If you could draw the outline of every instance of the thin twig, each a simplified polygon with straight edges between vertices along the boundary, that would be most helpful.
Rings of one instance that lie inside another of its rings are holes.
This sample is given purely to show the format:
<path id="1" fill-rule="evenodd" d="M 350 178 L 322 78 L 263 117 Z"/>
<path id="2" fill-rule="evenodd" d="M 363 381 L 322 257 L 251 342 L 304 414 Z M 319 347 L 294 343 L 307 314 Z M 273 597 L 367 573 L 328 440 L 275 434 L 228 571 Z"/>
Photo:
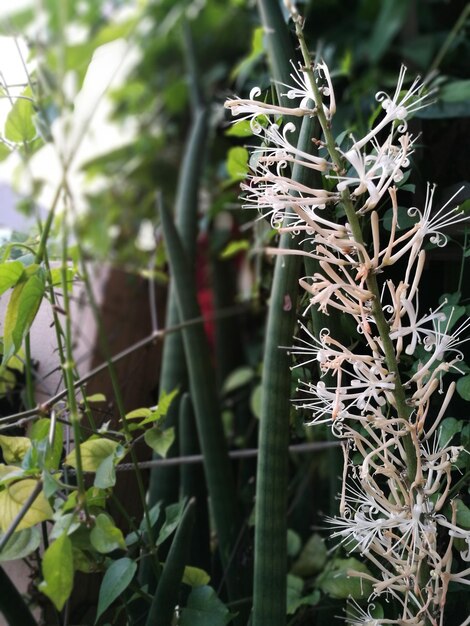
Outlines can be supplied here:
<path id="1" fill-rule="evenodd" d="M 139 468 L 144 469 L 165 466 L 185 465 L 190 464 L 202 463 L 204 459 L 203 455 L 189 455 L 181 457 L 174 457 L 166 459 L 156 459 L 139 462 Z M 289 445 L 289 452 L 301 454 L 310 452 L 323 450 L 329 448 L 338 447 L 342 444 L 338 441 L 327 441 L 323 442 L 313 442 Z M 252 458 L 258 455 L 258 448 L 250 448 L 250 449 L 230 451 L 228 454 L 231 459 Z M 116 471 L 129 471 L 133 469 L 133 464 L 120 464 L 116 466 Z"/>
<path id="2" fill-rule="evenodd" d="M 214 319 L 220 319 L 241 313 L 247 310 L 246 306 L 238 305 L 226 309 L 210 316 L 202 316 L 180 324 L 153 332 L 149 335 L 110 358 L 110 362 L 114 364 L 132 354 L 136 351 L 162 338 L 171 333 L 180 331 L 186 326 L 205 323 L 206 321 Z M 14 425 L 17 425 L 29 421 L 38 415 L 46 415 L 51 407 L 57 402 L 65 398 L 67 394 L 67 390 L 63 389 L 43 403 L 32 409 L 1 418 L 0 419 L 0 424 L 7 423 L 9 428 L 11 422 L 21 422 Z M 90 371 L 81 378 L 75 381 L 74 386 L 78 387 L 84 384 L 108 367 L 109 362 L 104 362 Z M 6 429 L 0 426 L 0 431 Z"/>

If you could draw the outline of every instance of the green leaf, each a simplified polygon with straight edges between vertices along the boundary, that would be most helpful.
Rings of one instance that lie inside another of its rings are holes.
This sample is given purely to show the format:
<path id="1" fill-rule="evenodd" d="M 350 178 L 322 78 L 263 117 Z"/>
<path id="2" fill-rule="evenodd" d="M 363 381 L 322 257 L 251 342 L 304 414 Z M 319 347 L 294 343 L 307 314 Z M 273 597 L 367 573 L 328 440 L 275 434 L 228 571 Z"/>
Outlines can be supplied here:
<path id="1" fill-rule="evenodd" d="M 96 393 L 86 397 L 87 402 L 92 403 L 99 403 L 106 402 L 106 397 L 104 394 L 100 393 Z"/>
<path id="2" fill-rule="evenodd" d="M 444 333 L 448 333 L 454 327 L 457 322 L 466 312 L 466 308 L 463 306 L 458 306 L 455 304 L 448 304 L 441 309 L 441 312 L 445 315 L 445 319 L 438 322 L 438 327 L 440 332 Z"/>
<path id="3" fill-rule="evenodd" d="M 440 296 L 439 300 L 439 304 L 443 304 L 445 302 L 449 305 L 458 305 L 463 295 L 459 292 L 454 292 L 452 293 L 445 293 Z"/>
<path id="4" fill-rule="evenodd" d="M 25 281 L 18 283 L 13 290 L 7 308 L 4 324 L 4 351 L 2 364 L 6 364 L 9 360 L 20 348 L 24 337 L 29 330 L 38 310 L 44 294 L 45 284 L 42 275 L 34 274 Z"/>
<path id="5" fill-rule="evenodd" d="M 327 548 L 321 536 L 317 534 L 313 534 L 309 539 L 303 548 L 299 557 L 294 564 L 291 570 L 291 573 L 304 578 L 310 577 L 315 574 L 321 571 L 325 565 L 327 558 Z"/>
<path id="6" fill-rule="evenodd" d="M 460 378 L 457 382 L 456 388 L 459 395 L 466 401 L 470 401 L 470 375 L 467 375 Z"/>
<path id="7" fill-rule="evenodd" d="M 164 430 L 155 427 L 145 432 L 144 439 L 148 446 L 152 448 L 156 453 L 165 458 L 168 451 L 172 445 L 175 439 L 175 430 L 173 426 Z"/>
<path id="8" fill-rule="evenodd" d="M 50 270 L 50 282 L 52 286 L 56 286 L 62 289 L 63 279 L 62 272 L 62 268 L 58 267 Z M 66 267 L 66 282 L 68 291 L 71 291 L 73 285 L 73 281 L 76 273 L 75 269 L 71 267 Z M 95 395 L 100 395 L 99 393 Z"/>
<path id="9" fill-rule="evenodd" d="M 142 426 L 157 421 L 166 416 L 173 400 L 179 394 L 179 389 L 177 388 L 168 393 L 163 391 L 159 399 L 158 406 L 151 408 L 139 408 L 132 411 L 126 415 L 126 419 L 134 419 L 145 418 L 138 426 Z"/>
<path id="10" fill-rule="evenodd" d="M 116 527 L 114 523 L 106 514 L 102 513 L 97 516 L 94 527 L 90 533 L 90 541 L 94 548 L 101 554 L 105 554 L 117 549 L 125 549 L 126 547 L 124 537 L 120 529 Z"/>
<path id="11" fill-rule="evenodd" d="M 287 535 L 287 553 L 289 557 L 293 557 L 297 555 L 301 548 L 301 539 L 299 535 L 294 531 L 288 528 Z"/>
<path id="12" fill-rule="evenodd" d="M 346 559 L 335 559 L 331 564 L 317 579 L 317 586 L 325 593 L 333 598 L 342 599 L 346 599 L 350 597 L 356 599 L 363 599 L 368 597 L 372 592 L 372 585 L 370 581 L 362 578 L 350 575 L 351 572 L 355 572 L 371 574 L 366 565 L 354 558 Z"/>
<path id="13" fill-rule="evenodd" d="M 114 454 L 120 443 L 104 438 L 93 438 L 95 439 L 90 439 L 80 444 L 80 451 L 82 463 L 82 469 L 85 471 L 96 472 L 102 462 L 108 457 Z M 74 448 L 67 456 L 64 462 L 66 464 L 76 468 L 76 453 Z"/>
<path id="14" fill-rule="evenodd" d="M 397 216 L 398 222 L 397 227 L 397 231 L 406 230 L 412 227 L 418 220 L 417 216 L 413 216 L 408 214 L 408 208 L 399 206 L 397 212 Z M 390 232 L 391 231 L 393 215 L 393 211 L 390 207 L 384 214 L 383 221 L 383 225 L 384 229 Z"/>
<path id="15" fill-rule="evenodd" d="M 191 566 L 185 566 L 182 582 L 192 587 L 197 587 L 207 585 L 210 581 L 210 575 L 205 571 L 199 568 Z"/>
<path id="16" fill-rule="evenodd" d="M 318 604 L 321 596 L 319 590 L 315 590 L 310 594 L 304 596 L 303 594 L 304 581 L 299 577 L 289 574 L 287 577 L 287 614 L 294 614 L 300 606 L 306 605 L 310 605 L 312 606 Z"/>
<path id="17" fill-rule="evenodd" d="M 36 128 L 33 119 L 35 112 L 31 99 L 32 95 L 29 85 L 16 100 L 12 108 L 7 117 L 5 125 L 5 137 L 10 141 L 17 143 L 28 142 L 33 140 L 36 136 Z"/>
<path id="18" fill-rule="evenodd" d="M 20 436 L 16 437 L 0 435 L 0 446 L 3 452 L 4 460 L 8 463 L 20 463 L 31 446 L 31 442 L 29 438 Z"/>
<path id="19" fill-rule="evenodd" d="M 235 79 L 239 75 L 248 73 L 252 67 L 264 54 L 264 28 L 260 26 L 253 30 L 251 44 L 251 49 L 248 56 L 243 59 L 234 69 L 231 74 L 231 80 Z"/>
<path id="20" fill-rule="evenodd" d="M 405 21 L 410 8 L 409 0 L 383 0 L 378 4 L 380 11 L 367 46 L 368 53 L 373 63 L 377 63 L 385 52 L 395 36 L 400 30 Z"/>
<path id="21" fill-rule="evenodd" d="M 122 594 L 132 581 L 137 569 L 137 563 L 128 558 L 123 558 L 113 562 L 107 570 L 103 578 L 100 589 L 99 594 L 97 611 L 95 623 L 108 607 Z"/>
<path id="22" fill-rule="evenodd" d="M 173 401 L 179 392 L 179 388 L 174 388 L 171 392 L 167 393 L 163 390 L 159 398 L 158 404 L 154 412 L 156 415 L 156 419 L 161 419 L 159 418 L 165 417 Z"/>
<path id="23" fill-rule="evenodd" d="M 374 620 L 381 620 L 384 616 L 384 612 L 383 608 L 379 603 L 374 600 L 373 604 L 369 604 L 367 607 L 367 611 Z M 355 605 L 351 603 L 347 603 L 346 608 L 346 615 L 349 619 L 351 624 L 357 623 L 357 609 Z M 372 624 L 381 622 L 376 622 L 372 621 Z"/>
<path id="24" fill-rule="evenodd" d="M 181 502 L 170 505 L 165 508 L 165 514 L 166 518 L 164 523 L 161 529 L 158 537 L 156 542 L 157 546 L 163 543 L 175 530 L 179 524 L 184 510 L 185 505 L 185 501 Z"/>
<path id="25" fill-rule="evenodd" d="M 106 503 L 106 494 L 103 490 L 93 486 L 88 489 L 85 494 L 86 503 L 88 507 L 93 507 L 104 508 Z M 67 499 L 67 500 L 63 506 L 63 511 L 68 511 L 77 507 L 77 497 L 78 491 L 73 491 Z"/>
<path id="26" fill-rule="evenodd" d="M 8 261 L 0 265 L 0 295 L 15 285 L 21 277 L 24 271 L 24 267 L 22 263 L 18 261 Z"/>
<path id="27" fill-rule="evenodd" d="M 127 419 L 125 420 L 134 419 L 139 419 L 143 417 L 146 418 L 150 417 L 152 414 L 152 410 L 149 408 L 138 408 L 126 414 L 125 418 Z"/>
<path id="28" fill-rule="evenodd" d="M 245 366 L 237 369 L 230 373 L 223 385 L 223 393 L 227 394 L 240 388 L 246 385 L 253 380 L 255 374 L 252 368 Z"/>
<path id="29" fill-rule="evenodd" d="M 68 513 L 62 513 L 61 511 L 57 511 L 54 516 L 56 521 L 49 535 L 49 540 L 57 539 L 63 535 L 70 535 L 74 532 L 80 528 L 81 524 L 78 514 L 76 512 Z"/>
<path id="30" fill-rule="evenodd" d="M 3 143 L 0 143 L 0 162 L 4 161 L 12 152 L 8 146 Z"/>
<path id="31" fill-rule="evenodd" d="M 20 511 L 22 507 L 35 489 L 38 481 L 31 479 L 24 479 L 9 485 L 7 488 L 0 492 L 0 527 L 3 532 L 7 531 L 9 527 Z M 33 526 L 38 523 L 52 518 L 53 512 L 47 500 L 42 492 L 40 492 L 22 519 L 17 528 L 18 531 Z"/>
<path id="32" fill-rule="evenodd" d="M 58 480 L 51 474 L 47 471 L 43 471 L 42 475 L 43 485 L 43 490 L 46 498 L 50 498 L 56 493 L 63 488 Z M 57 475 L 60 477 L 60 474 Z"/>
<path id="33" fill-rule="evenodd" d="M 220 254 L 220 259 L 228 259 L 233 257 L 242 251 L 249 249 L 251 243 L 245 239 L 243 240 L 239 240 L 230 242 L 222 251 Z"/>
<path id="34" fill-rule="evenodd" d="M 466 506 L 466 504 L 460 499 L 455 499 L 457 507 L 456 521 L 457 525 L 466 529 L 470 529 L 470 508 Z"/>
<path id="35" fill-rule="evenodd" d="M 45 459 L 45 465 L 46 469 L 54 470 L 58 468 L 62 454 L 63 446 L 63 426 L 60 422 L 56 422 L 55 427 L 52 449 L 48 444 Z M 51 423 L 50 419 L 45 418 L 41 418 L 34 423 L 30 431 L 30 438 L 38 442 L 49 437 L 49 432 Z"/>
<path id="36" fill-rule="evenodd" d="M 448 445 L 451 440 L 452 440 L 453 436 L 461 431 L 464 424 L 464 422 L 452 417 L 448 417 L 442 421 L 439 427 L 439 445 L 441 448 Z"/>
<path id="37" fill-rule="evenodd" d="M 262 400 L 262 385 L 257 385 L 253 390 L 250 397 L 250 408 L 254 416 L 259 420 L 261 416 Z"/>
<path id="38" fill-rule="evenodd" d="M 225 133 L 226 136 L 243 137 L 241 138 L 252 136 L 253 132 L 250 122 L 247 120 L 240 120 L 230 126 L 230 127 Z"/>
<path id="39" fill-rule="evenodd" d="M 63 608 L 73 589 L 73 579 L 74 575 L 73 562 L 72 543 L 67 535 L 63 534 L 50 545 L 43 555 L 42 566 L 44 581 L 40 583 L 39 588 L 41 592 L 48 596 L 59 611 Z"/>
<path id="40" fill-rule="evenodd" d="M 36 550 L 40 544 L 40 534 L 38 528 L 28 528 L 14 533 L 0 553 L 0 562 L 5 562 L 24 558 Z M 0 542 L 3 536 L 0 533 Z"/>
<path id="41" fill-rule="evenodd" d="M 247 149 L 242 147 L 232 147 L 228 152 L 226 164 L 227 171 L 232 181 L 244 180 L 249 170 L 248 161 L 249 155 Z"/>
<path id="42" fill-rule="evenodd" d="M 455 80 L 445 85 L 440 89 L 439 94 L 439 99 L 444 102 L 454 103 L 455 102 L 467 102 L 470 98 L 470 80 Z"/>
<path id="43" fill-rule="evenodd" d="M 231 621 L 232 617 L 228 609 L 217 596 L 215 590 L 208 586 L 193 588 L 188 599 L 187 606 L 181 612 L 181 617 L 180 626 L 223 626 Z"/>
<path id="44" fill-rule="evenodd" d="M 116 482 L 116 473 L 115 468 L 116 460 L 114 452 L 113 454 L 107 457 L 101 462 L 96 471 L 94 482 L 95 486 L 101 489 L 107 489 L 114 486 Z"/>

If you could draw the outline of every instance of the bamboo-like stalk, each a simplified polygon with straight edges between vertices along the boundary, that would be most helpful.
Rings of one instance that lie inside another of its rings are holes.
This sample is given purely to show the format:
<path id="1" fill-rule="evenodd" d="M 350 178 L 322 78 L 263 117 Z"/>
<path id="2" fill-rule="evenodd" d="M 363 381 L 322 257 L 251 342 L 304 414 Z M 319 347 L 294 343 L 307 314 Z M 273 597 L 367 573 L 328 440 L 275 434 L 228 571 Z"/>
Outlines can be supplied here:
<path id="1" fill-rule="evenodd" d="M 299 256 L 283 256 L 276 259 L 266 331 L 262 385 L 262 402 L 260 422 L 256 492 L 253 626 L 280 626 L 285 623 L 286 611 L 286 592 L 287 558 L 286 546 L 287 528 L 286 512 L 287 506 L 289 423 L 291 388 L 290 358 L 286 350 L 279 347 L 291 344 L 296 318 L 296 306 L 298 291 L 298 279 L 301 261 Z M 314 121 L 306 117 L 302 124 L 298 145 L 304 152 L 310 146 Z M 281 236 L 279 246 L 285 250 L 298 245 L 289 232 Z M 302 183 L 309 174 L 304 168 L 294 167 L 292 178 Z"/>
<path id="2" fill-rule="evenodd" d="M 146 626 L 172 626 L 175 608 L 178 602 L 178 597 L 185 567 L 189 554 L 192 531 L 195 518 L 195 500 L 190 500 L 187 504 L 174 538 L 161 574 L 155 594 L 147 617 Z"/>
<path id="3" fill-rule="evenodd" d="M 207 490 L 204 479 L 203 467 L 186 464 L 181 466 L 180 472 L 181 478 L 180 483 L 180 498 L 195 498 L 195 516 L 197 520 L 198 540 L 192 543 L 190 553 L 190 563 L 205 570 L 210 570 L 210 534 L 207 495 Z M 197 433 L 193 408 L 189 394 L 184 394 L 180 401 L 179 424 L 179 447 L 181 456 L 186 457 L 197 455 L 200 449 Z"/>
<path id="4" fill-rule="evenodd" d="M 300 256 L 277 257 L 276 262 L 267 323 L 262 384 L 262 403 L 260 423 L 256 492 L 254 587 L 252 626 L 282 626 L 286 622 L 287 525 L 288 452 L 291 381 L 288 352 L 278 349 L 283 345 L 290 345 L 294 331 L 300 261 Z M 291 104 L 282 94 L 283 89 L 281 83 L 289 83 L 291 68 L 289 61 L 295 58 L 294 49 L 278 3 L 273 0 L 259 0 L 258 5 L 265 32 L 266 45 L 272 73 L 276 82 L 279 101 L 287 106 Z M 310 151 L 314 121 L 306 118 L 302 124 L 299 141 L 301 150 Z M 288 249 L 295 244 L 290 234 L 283 234 L 279 246 Z M 305 173 L 294 168 L 293 177 L 301 180 Z"/>
<path id="5" fill-rule="evenodd" d="M 208 114 L 203 97 L 197 65 L 195 59 L 190 29 L 185 22 L 183 34 L 187 60 L 193 115 L 193 119 L 185 149 L 176 192 L 175 211 L 175 224 L 188 259 L 188 279 L 194 280 L 197 234 L 198 196 L 203 167 L 207 133 Z M 182 337 L 178 332 L 165 337 L 163 348 L 159 386 L 160 392 L 169 393 L 178 387 L 182 391 L 187 390 L 188 376 Z M 154 467 L 150 474 L 148 497 L 150 507 L 161 501 L 166 504 L 177 501 L 178 497 L 180 476 L 178 466 Z M 177 326 L 180 322 L 175 287 L 171 280 L 167 301 L 166 326 Z M 165 425 L 176 429 L 178 440 L 178 418 L 180 397 L 176 396 L 165 417 Z M 154 583 L 152 573 L 144 559 L 139 574 L 139 579 L 151 589 Z M 176 445 L 168 453 L 169 458 L 176 453 Z"/>
<path id="6" fill-rule="evenodd" d="M 193 402 L 200 445 L 204 460 L 204 468 L 209 493 L 210 503 L 215 525 L 222 564 L 227 569 L 240 524 L 240 516 L 233 477 L 220 415 L 214 371 L 212 367 L 208 342 L 202 327 L 188 326 L 183 329 L 183 339 L 189 375 L 191 397 Z M 194 283 L 188 280 L 189 271 L 187 258 L 175 226 L 167 209 L 160 202 L 162 226 L 171 270 L 176 290 L 180 319 L 184 321 L 200 314 Z M 230 599 L 239 598 L 240 585 L 247 581 L 246 573 L 241 573 L 232 568 L 225 572 Z"/>
<path id="7" fill-rule="evenodd" d="M 188 278 L 192 278 L 194 273 L 195 249 L 197 234 L 197 198 L 203 160 L 201 156 L 204 152 L 207 129 L 207 111 L 202 108 L 197 111 L 191 128 L 179 181 L 175 212 L 175 222 L 189 260 L 190 268 Z M 165 338 L 162 357 L 162 366 L 159 384 L 160 390 L 168 393 L 177 387 L 183 390 L 187 387 L 187 372 L 181 335 L 176 333 Z M 161 500 L 167 503 L 177 500 L 178 495 L 178 482 L 179 478 L 177 468 L 159 468 L 152 471 L 150 478 L 149 501 L 151 506 Z M 176 326 L 180 320 L 178 313 L 174 284 L 170 283 L 167 307 L 166 326 Z M 164 420 L 167 426 L 175 426 L 177 422 L 179 399 L 175 398 Z"/>

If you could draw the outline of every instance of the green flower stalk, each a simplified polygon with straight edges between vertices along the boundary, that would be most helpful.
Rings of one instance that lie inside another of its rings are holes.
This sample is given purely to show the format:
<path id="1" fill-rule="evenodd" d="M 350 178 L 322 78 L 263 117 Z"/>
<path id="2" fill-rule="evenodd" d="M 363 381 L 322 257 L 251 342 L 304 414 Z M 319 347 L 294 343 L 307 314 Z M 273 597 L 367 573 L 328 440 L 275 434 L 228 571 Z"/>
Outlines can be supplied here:
<path id="1" fill-rule="evenodd" d="M 298 281 L 310 301 L 304 313 L 314 307 L 326 314 L 334 310 L 351 317 L 363 340 L 350 344 L 325 328 L 315 335 L 304 326 L 305 337 L 291 350 L 301 364 L 318 363 L 323 374 L 321 381 L 300 381 L 294 405 L 311 414 L 310 424 L 328 423 L 343 445 L 346 463 L 338 517 L 328 519 L 333 534 L 347 551 L 358 549 L 371 564 L 371 573 L 348 572 L 366 581 L 372 589 L 369 602 L 383 595 L 394 601 L 391 613 L 379 623 L 421 626 L 442 626 L 449 582 L 470 585 L 470 570 L 459 563 L 470 561 L 470 532 L 457 523 L 457 507 L 449 498 L 452 481 L 451 469 L 463 450 L 441 440 L 437 430 L 454 392 L 455 382 L 445 386 L 444 378 L 447 371 L 459 372 L 461 336 L 470 328 L 469 319 L 452 332 L 450 321 L 439 308 L 424 316 L 419 313 L 418 294 L 425 258 L 424 243 L 428 240 L 441 246 L 447 241 L 441 230 L 468 219 L 448 203 L 437 211 L 432 210 L 434 189 L 429 186 L 424 208 L 411 207 L 408 212 L 416 221 L 407 231 L 398 231 L 398 188 L 416 141 L 408 131 L 407 123 L 412 114 L 430 102 L 424 85 L 418 78 L 405 90 L 406 69 L 402 67 L 393 96 L 380 91 L 376 97 L 384 114 L 363 138 L 351 137 L 345 150 L 336 145 L 330 127 L 337 106 L 329 69 L 323 60 L 312 62 L 303 38 L 301 18 L 289 2 L 305 65 L 292 65 L 291 86 L 285 85 L 285 95 L 294 101 L 293 108 L 258 100 L 259 90 L 253 90 L 249 99 L 232 98 L 225 104 L 235 114 L 249 120 L 254 134 L 261 138 L 261 146 L 255 149 L 252 172 L 243 186 L 246 207 L 257 208 L 281 234 L 284 247 L 268 249 L 271 254 L 315 260 L 318 269 Z M 279 116 L 318 120 L 323 132 L 319 153 L 314 156 L 290 138 L 296 130 L 290 122 L 278 123 Z M 388 198 L 393 213 L 391 232 L 384 237 L 380 230 L 379 204 Z M 417 363 L 416 370 L 408 374 L 399 367 L 403 355 L 414 356 L 420 345 L 428 356 Z M 299 169 L 320 172 L 330 184 L 312 186 L 294 175 Z M 364 609 L 352 606 L 348 624 L 379 624 Z M 282 483 L 285 467 L 260 467 L 260 481 L 266 472 L 278 472 L 271 480 Z M 400 280 L 392 279 L 388 268 L 400 261 L 404 271 Z M 431 401 L 436 391 L 443 395 L 436 416 Z M 265 387 L 264 394 L 275 394 L 278 388 Z M 363 460 L 352 462 L 352 451 L 358 453 Z M 259 115 L 270 122 L 259 124 Z M 279 388 L 285 389 L 285 381 L 278 381 Z M 446 504 L 452 513 L 443 515 Z M 274 298 L 271 307 L 280 306 Z M 338 208 L 336 219 L 330 216 Z"/>

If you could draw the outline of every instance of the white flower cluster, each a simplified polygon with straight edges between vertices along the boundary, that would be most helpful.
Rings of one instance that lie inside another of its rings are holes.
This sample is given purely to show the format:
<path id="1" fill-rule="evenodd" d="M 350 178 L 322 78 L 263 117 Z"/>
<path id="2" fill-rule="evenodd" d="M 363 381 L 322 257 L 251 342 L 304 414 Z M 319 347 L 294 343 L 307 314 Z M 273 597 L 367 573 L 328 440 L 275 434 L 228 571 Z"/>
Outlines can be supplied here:
<path id="1" fill-rule="evenodd" d="M 334 433 L 344 441 L 345 469 L 339 517 L 330 520 L 333 532 L 347 550 L 358 550 L 370 560 L 372 574 L 350 573 L 370 580 L 374 589 L 371 599 L 383 594 L 395 600 L 400 612 L 391 619 L 375 620 L 358 606 L 353 624 L 442 625 L 449 582 L 470 584 L 470 567 L 457 572 L 454 554 L 456 546 L 463 561 L 470 561 L 470 532 L 457 525 L 457 505 L 449 499 L 452 467 L 463 450 L 439 439 L 439 426 L 455 390 L 453 381 L 446 387 L 442 377 L 450 370 L 459 371 L 461 337 L 470 325 L 468 320 L 453 331 L 441 307 L 422 316 L 418 311 L 419 285 L 425 261 L 424 242 L 429 241 L 441 246 L 447 242 L 442 230 L 467 218 L 447 204 L 436 212 L 432 208 L 434 188 L 429 187 L 424 207 L 408 209 L 415 222 L 407 231 L 400 230 L 396 186 L 409 164 L 415 140 L 407 129 L 407 118 L 427 103 L 423 84 L 417 79 L 404 91 L 405 67 L 401 69 L 394 96 L 379 92 L 376 97 L 385 115 L 362 139 L 351 138 L 351 146 L 344 152 L 333 144 L 329 123 L 337 108 L 328 67 L 322 62 L 312 71 L 295 68 L 286 96 L 297 102 L 293 108 L 272 105 L 256 100 L 260 90 L 252 92 L 249 100 L 231 99 L 226 106 L 250 121 L 253 132 L 262 138 L 262 146 L 255 149 L 250 163 L 253 171 L 243 188 L 247 206 L 257 208 L 281 232 L 291 232 L 302 240 L 298 250 L 268 249 L 273 254 L 302 254 L 316 261 L 317 272 L 301 278 L 299 283 L 308 295 L 309 304 L 328 314 L 333 308 L 352 317 L 363 340 L 346 346 L 325 329 L 316 337 L 303 325 L 304 336 L 292 350 L 301 365 L 318 364 L 321 375 L 319 382 L 301 381 L 295 405 L 311 412 L 311 424 L 330 423 Z M 309 154 L 293 145 L 293 123 L 278 124 L 279 116 L 318 116 L 324 132 L 318 155 Z M 326 188 L 313 188 L 292 178 L 293 165 L 322 172 Z M 384 239 L 376 206 L 388 196 L 391 207 L 391 226 Z M 398 366 L 405 356 L 415 355 L 424 354 L 411 373 L 405 375 Z M 387 278 L 387 268 L 399 262 L 403 272 L 400 282 Z M 438 411 L 430 400 L 436 390 L 442 397 Z M 339 205 L 346 218 L 331 218 Z M 368 229 L 370 243 L 365 244 L 364 223 Z"/>

